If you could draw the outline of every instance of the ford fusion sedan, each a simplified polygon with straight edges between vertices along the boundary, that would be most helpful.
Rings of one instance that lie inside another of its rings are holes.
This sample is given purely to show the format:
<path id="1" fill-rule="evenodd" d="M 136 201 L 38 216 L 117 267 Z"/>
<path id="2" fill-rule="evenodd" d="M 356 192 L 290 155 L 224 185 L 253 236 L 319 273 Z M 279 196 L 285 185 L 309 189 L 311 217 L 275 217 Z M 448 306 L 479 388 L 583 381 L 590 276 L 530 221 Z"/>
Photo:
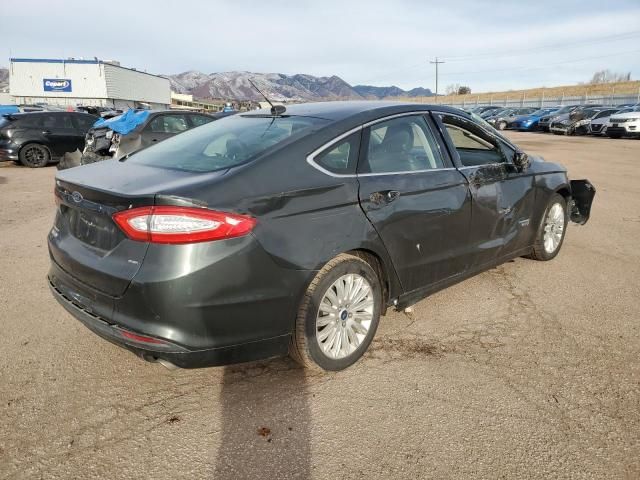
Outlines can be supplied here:
<path id="1" fill-rule="evenodd" d="M 545 262 L 560 253 L 569 220 L 582 224 L 588 221 L 595 190 L 587 180 L 569 180 L 564 167 L 526 154 L 499 133 L 460 110 L 439 106 L 378 102 L 329 102 L 297 105 L 234 115 L 189 131 L 117 161 L 110 160 L 59 172 L 55 180 L 56 218 L 47 240 L 52 264 L 47 278 L 53 295 L 66 310 L 100 336 L 147 359 L 184 367 L 212 366 L 289 354 L 306 367 L 338 371 L 354 363 L 367 349 L 387 308 L 404 308 L 437 291 L 521 255 Z"/>

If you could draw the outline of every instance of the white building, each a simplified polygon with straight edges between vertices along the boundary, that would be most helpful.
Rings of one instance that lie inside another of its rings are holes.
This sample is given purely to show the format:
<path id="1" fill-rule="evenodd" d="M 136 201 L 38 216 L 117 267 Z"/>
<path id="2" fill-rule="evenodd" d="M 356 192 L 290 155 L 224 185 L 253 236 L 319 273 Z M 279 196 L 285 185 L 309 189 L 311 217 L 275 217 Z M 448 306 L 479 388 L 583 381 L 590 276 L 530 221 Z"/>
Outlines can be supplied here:
<path id="1" fill-rule="evenodd" d="M 109 107 L 120 109 L 147 107 L 155 109 L 168 108 L 171 103 L 170 83 L 167 78 L 120 66 L 118 62 L 96 60 L 72 59 L 44 59 L 10 58 L 9 77 L 10 93 L 17 104 L 27 104 L 46 103 L 52 105 L 68 106 L 87 105 Z"/>

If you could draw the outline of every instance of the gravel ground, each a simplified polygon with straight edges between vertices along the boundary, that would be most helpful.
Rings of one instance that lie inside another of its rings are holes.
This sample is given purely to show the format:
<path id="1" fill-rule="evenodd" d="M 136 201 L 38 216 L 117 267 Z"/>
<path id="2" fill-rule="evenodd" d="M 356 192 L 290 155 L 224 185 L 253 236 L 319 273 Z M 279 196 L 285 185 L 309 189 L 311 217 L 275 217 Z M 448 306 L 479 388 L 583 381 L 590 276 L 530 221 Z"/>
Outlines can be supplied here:
<path id="1" fill-rule="evenodd" d="M 447 289 L 417 304 L 411 313 L 390 312 L 383 320 L 369 354 L 352 368 L 336 374 L 307 374 L 287 359 L 191 371 L 173 370 L 147 363 L 95 336 L 57 305 L 44 281 L 49 262 L 45 238 L 53 219 L 53 167 L 35 170 L 0 163 L 0 478 L 166 478 L 263 479 L 308 478 L 630 478 L 640 478 L 640 249 L 640 141 L 509 133 L 526 150 L 566 164 L 573 178 L 589 178 L 598 189 L 590 223 L 583 227 L 570 226 L 561 254 L 548 263 L 519 259 Z"/>

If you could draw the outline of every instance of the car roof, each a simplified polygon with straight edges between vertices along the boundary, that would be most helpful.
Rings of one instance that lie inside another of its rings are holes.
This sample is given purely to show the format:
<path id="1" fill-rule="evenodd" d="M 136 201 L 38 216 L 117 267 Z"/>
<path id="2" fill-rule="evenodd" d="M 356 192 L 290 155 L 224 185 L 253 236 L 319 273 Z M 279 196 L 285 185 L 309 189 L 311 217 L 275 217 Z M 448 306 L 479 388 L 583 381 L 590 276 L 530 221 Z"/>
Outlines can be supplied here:
<path id="1" fill-rule="evenodd" d="M 287 105 L 285 115 L 315 117 L 335 121 L 345 120 L 354 117 L 362 117 L 374 119 L 383 116 L 415 111 L 426 111 L 434 109 L 459 114 L 462 110 L 441 105 L 422 104 L 406 102 L 378 101 L 332 101 L 328 102 L 321 102 Z M 270 109 L 262 109 L 240 114 L 244 116 L 259 115 L 270 115 Z"/>
<path id="2" fill-rule="evenodd" d="M 48 115 L 55 114 L 53 115 L 66 114 L 85 115 L 95 117 L 95 115 L 90 114 L 86 112 L 70 111 L 51 111 L 46 110 L 42 111 L 20 112 L 10 114 L 12 118 L 19 118 L 23 116 L 29 116 Z"/>

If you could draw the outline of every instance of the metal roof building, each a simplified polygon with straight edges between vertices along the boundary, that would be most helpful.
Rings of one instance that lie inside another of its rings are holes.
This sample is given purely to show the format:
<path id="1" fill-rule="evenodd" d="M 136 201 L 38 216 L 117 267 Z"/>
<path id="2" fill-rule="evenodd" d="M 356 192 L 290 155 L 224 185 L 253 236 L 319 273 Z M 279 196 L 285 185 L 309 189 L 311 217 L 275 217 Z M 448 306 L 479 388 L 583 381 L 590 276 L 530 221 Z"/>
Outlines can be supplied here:
<path id="1" fill-rule="evenodd" d="M 120 66 L 118 62 L 111 61 L 76 59 L 47 59 L 11 58 L 9 70 L 10 93 L 18 104 L 30 104 L 43 103 L 64 106 L 88 105 L 110 107 L 119 109 L 136 108 L 148 106 L 156 109 L 167 108 L 171 103 L 170 83 L 167 78 Z"/>

